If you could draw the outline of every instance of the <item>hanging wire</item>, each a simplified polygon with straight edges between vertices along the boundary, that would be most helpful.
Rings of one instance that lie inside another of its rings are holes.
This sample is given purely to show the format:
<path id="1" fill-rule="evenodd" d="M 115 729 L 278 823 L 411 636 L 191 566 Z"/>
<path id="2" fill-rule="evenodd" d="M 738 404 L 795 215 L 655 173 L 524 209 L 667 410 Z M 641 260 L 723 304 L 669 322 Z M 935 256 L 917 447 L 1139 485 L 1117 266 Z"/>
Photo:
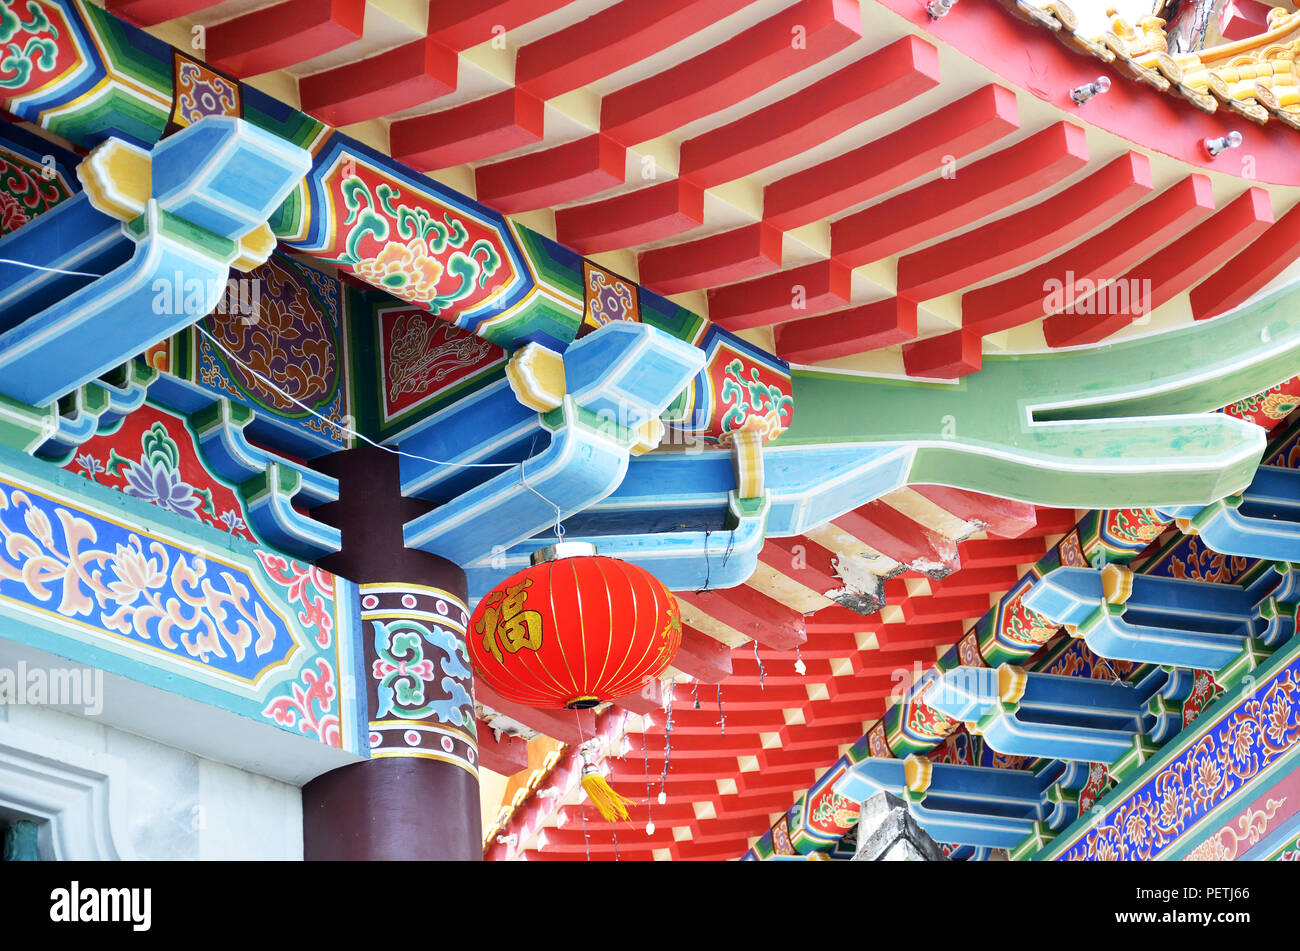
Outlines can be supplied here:
<path id="1" fill-rule="evenodd" d="M 651 792 L 651 784 L 648 773 L 648 752 L 646 734 L 643 727 L 641 736 L 642 740 L 643 765 L 646 787 L 647 820 L 646 831 L 647 836 L 653 835 L 655 830 L 652 811 L 653 807 Z"/>
<path id="2" fill-rule="evenodd" d="M 190 325 L 228 358 L 269 389 L 329 427 L 383 451 L 435 465 L 459 468 L 511 468 L 519 464 L 521 485 L 526 488 L 556 510 L 556 529 L 558 538 L 563 539 L 562 513 L 559 507 L 527 483 L 522 464 L 514 463 L 466 463 L 443 461 L 393 448 L 374 441 L 357 430 L 330 419 L 286 392 L 231 352 L 224 344 L 202 326 L 201 321 Z M 0 264 L 7 264 L 44 272 L 99 279 L 106 275 L 71 270 L 15 260 L 0 258 Z"/>
<path id="3" fill-rule="evenodd" d="M 666 781 L 669 768 L 671 752 L 671 736 L 673 728 L 673 689 L 674 685 L 671 680 L 668 685 L 666 707 L 665 742 L 665 756 L 658 798 L 659 804 L 664 804 L 666 800 Z"/>
<path id="4" fill-rule="evenodd" d="M 693 709 L 700 710 L 700 702 L 698 697 L 699 681 L 697 680 L 694 684 L 692 693 L 693 697 Z"/>
<path id="5" fill-rule="evenodd" d="M 16 260 L 0 258 L 0 264 L 5 264 L 47 272 L 73 276 L 88 277 L 98 279 L 107 275 L 104 275 L 70 270 L 31 263 Z"/>
<path id="6" fill-rule="evenodd" d="M 704 555 L 706 563 L 706 577 L 704 586 L 696 591 L 697 594 L 703 593 L 710 590 L 711 578 L 711 561 L 709 555 L 709 542 L 710 530 L 706 528 L 704 531 L 705 540 L 704 551 Z"/>
<path id="7" fill-rule="evenodd" d="M 717 706 L 720 719 L 716 722 L 720 727 L 720 735 L 725 736 L 725 729 L 726 717 L 723 711 L 721 692 L 721 683 L 716 684 L 716 691 Z"/>
<path id="8" fill-rule="evenodd" d="M 752 640 L 754 657 L 758 665 L 759 671 L 759 682 L 760 690 L 765 692 L 765 687 L 764 683 L 765 677 L 765 666 L 759 654 L 757 640 Z M 757 625 L 754 626 L 757 630 Z"/>
<path id="9" fill-rule="evenodd" d="M 590 840 L 585 807 L 585 797 L 580 797 L 579 802 L 587 861 L 591 862 Z M 578 749 L 580 765 L 580 770 L 586 766 L 586 758 L 585 741 L 582 730 L 580 711 L 575 711 L 575 717 L 580 741 Z"/>

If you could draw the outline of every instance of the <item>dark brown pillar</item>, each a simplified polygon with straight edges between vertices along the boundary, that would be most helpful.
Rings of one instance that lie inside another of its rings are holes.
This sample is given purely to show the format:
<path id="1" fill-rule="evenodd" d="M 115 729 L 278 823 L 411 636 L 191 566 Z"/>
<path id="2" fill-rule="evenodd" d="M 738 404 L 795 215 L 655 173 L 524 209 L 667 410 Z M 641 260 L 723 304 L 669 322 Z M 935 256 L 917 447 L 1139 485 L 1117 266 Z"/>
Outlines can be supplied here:
<path id="1" fill-rule="evenodd" d="M 470 669 L 464 634 L 468 623 L 465 571 L 436 555 L 405 548 L 401 526 L 430 506 L 401 496 L 397 456 L 371 446 L 334 454 L 318 462 L 318 469 L 340 480 L 340 501 L 314 509 L 314 515 L 342 530 L 342 551 L 318 562 L 321 567 L 359 584 L 372 759 L 328 772 L 303 786 L 304 853 L 307 860 L 474 860 L 482 857 L 477 751 Z"/>

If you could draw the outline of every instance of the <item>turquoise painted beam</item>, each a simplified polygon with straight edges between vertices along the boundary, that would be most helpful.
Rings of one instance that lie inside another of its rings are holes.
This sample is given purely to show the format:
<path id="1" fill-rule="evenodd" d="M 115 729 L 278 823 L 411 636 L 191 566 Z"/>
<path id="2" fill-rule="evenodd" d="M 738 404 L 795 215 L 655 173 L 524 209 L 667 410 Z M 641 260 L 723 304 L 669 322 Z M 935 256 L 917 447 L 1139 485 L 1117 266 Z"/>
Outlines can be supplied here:
<path id="1" fill-rule="evenodd" d="M 764 544 L 771 503 L 768 499 L 740 499 L 732 492 L 728 504 L 729 522 L 735 527 L 711 532 L 691 531 L 612 535 L 576 535 L 566 532 L 564 540 L 586 542 L 596 546 L 600 554 L 633 563 L 645 569 L 672 591 L 727 588 L 742 584 L 752 575 Z M 471 601 L 481 597 L 501 581 L 527 566 L 532 552 L 555 542 L 555 535 L 549 534 L 517 544 L 507 552 L 491 556 L 468 568 Z"/>

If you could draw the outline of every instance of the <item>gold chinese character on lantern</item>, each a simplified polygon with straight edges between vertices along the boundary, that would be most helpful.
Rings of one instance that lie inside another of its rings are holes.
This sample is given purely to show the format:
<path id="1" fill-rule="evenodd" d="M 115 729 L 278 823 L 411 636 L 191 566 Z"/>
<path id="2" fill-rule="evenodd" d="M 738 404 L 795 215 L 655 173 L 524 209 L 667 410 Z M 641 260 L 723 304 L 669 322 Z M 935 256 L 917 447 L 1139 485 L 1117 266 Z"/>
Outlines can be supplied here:
<path id="1" fill-rule="evenodd" d="M 527 599 L 527 589 L 532 583 L 532 579 L 526 579 L 518 584 L 508 588 L 503 592 L 495 592 L 475 628 L 475 633 L 481 634 L 484 649 L 490 652 L 498 661 L 502 660 L 500 646 L 513 654 L 525 647 L 537 651 L 542 643 L 543 627 L 541 614 L 537 611 L 523 609 Z"/>

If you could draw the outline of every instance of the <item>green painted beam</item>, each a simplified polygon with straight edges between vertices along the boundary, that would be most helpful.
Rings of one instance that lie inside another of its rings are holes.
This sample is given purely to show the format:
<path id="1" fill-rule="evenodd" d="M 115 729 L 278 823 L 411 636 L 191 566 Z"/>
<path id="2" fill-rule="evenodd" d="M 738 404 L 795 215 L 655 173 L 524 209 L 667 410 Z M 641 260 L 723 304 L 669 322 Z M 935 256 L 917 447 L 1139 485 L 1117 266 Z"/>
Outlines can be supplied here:
<path id="1" fill-rule="evenodd" d="M 1096 508 L 1208 503 L 1242 489 L 1251 480 L 1265 448 L 1265 432 L 1252 424 L 1215 412 L 1218 408 L 1264 390 L 1300 373 L 1300 280 L 1232 314 L 1165 333 L 1084 350 L 986 357 L 981 372 L 951 384 L 876 378 L 809 369 L 794 370 L 793 383 L 797 411 L 791 427 L 780 439 L 782 445 L 870 444 L 895 443 L 917 448 L 908 483 L 938 483 L 1044 505 Z"/>

